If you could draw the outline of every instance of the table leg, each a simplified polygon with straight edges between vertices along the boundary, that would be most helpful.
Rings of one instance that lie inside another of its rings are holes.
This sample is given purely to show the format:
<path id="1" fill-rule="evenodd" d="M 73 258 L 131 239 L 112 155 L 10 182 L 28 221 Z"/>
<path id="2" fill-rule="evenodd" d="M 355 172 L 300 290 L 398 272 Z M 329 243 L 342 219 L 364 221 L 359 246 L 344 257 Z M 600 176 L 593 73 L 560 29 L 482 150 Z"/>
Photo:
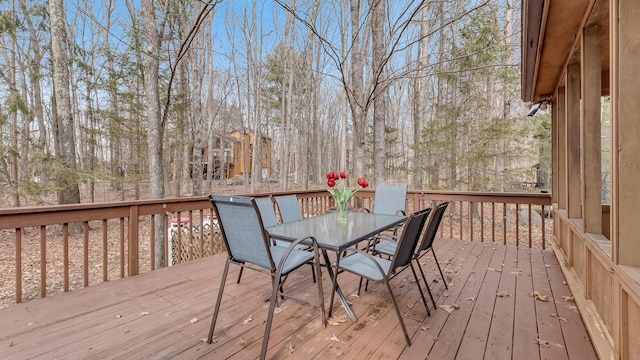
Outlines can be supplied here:
<path id="1" fill-rule="evenodd" d="M 337 282 L 337 273 L 333 273 L 332 267 L 326 250 L 322 250 L 324 260 L 327 265 L 327 269 L 331 280 L 332 280 L 332 286 L 333 290 L 331 293 L 328 317 L 332 317 L 332 307 L 334 298 L 334 294 L 338 293 L 338 298 L 342 304 L 348 316 L 351 318 L 352 322 L 357 322 L 357 318 L 350 307 L 347 300 Z M 336 264 L 339 265 L 340 256 L 340 252 L 337 252 L 337 257 Z"/>

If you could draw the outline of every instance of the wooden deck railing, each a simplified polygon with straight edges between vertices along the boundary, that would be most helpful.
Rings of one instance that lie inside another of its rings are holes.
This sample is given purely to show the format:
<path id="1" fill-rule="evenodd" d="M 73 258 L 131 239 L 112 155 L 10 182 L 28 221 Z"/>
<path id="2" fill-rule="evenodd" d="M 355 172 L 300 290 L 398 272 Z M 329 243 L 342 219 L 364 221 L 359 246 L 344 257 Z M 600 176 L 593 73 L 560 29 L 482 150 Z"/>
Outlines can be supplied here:
<path id="1" fill-rule="evenodd" d="M 154 219 L 159 216 L 164 219 L 164 232 L 165 266 L 209 255 L 223 250 L 215 218 L 210 217 L 211 205 L 206 197 L 155 200 L 0 209 L 0 273 L 5 281 L 0 284 L 0 308 L 14 301 L 18 303 L 31 299 L 68 291 L 119 278 L 153 270 L 155 252 Z M 547 194 L 513 193 L 484 193 L 429 191 L 410 191 L 407 196 L 407 212 L 431 206 L 432 201 L 452 201 L 438 231 L 441 237 L 532 247 L 546 247 L 552 229 L 551 220 L 543 215 L 551 212 L 551 197 Z M 305 217 L 323 213 L 334 204 L 332 197 L 325 189 L 319 190 L 271 193 L 275 195 L 297 194 Z M 362 190 L 356 193 L 351 205 L 366 208 L 372 208 L 374 191 Z M 271 194 L 252 194 L 257 197 Z"/>

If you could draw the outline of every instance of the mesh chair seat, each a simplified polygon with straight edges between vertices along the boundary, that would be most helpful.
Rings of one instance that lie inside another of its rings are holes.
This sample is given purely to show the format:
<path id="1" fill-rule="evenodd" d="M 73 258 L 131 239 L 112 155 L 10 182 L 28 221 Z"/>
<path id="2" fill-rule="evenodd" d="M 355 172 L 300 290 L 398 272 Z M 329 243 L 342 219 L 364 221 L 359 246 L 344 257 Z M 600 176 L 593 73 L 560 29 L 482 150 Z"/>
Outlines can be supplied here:
<path id="1" fill-rule="evenodd" d="M 314 259 L 314 253 L 310 251 L 305 250 L 301 250 L 297 246 L 289 255 L 285 261 L 282 273 L 287 274 L 299 267 L 309 262 Z M 288 247 L 276 245 L 270 247 L 271 254 L 275 263 L 279 263 Z"/>

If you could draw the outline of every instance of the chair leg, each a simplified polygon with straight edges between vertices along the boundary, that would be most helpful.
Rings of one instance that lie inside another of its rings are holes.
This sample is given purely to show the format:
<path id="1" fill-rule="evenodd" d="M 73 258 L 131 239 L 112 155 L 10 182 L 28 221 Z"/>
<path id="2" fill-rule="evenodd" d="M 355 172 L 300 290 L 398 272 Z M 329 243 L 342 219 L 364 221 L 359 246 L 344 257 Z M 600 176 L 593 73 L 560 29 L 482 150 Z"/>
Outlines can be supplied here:
<path id="1" fill-rule="evenodd" d="M 410 266 L 415 280 L 420 293 L 427 312 L 428 316 L 431 316 L 430 310 L 428 309 L 428 305 L 422 289 L 420 285 L 420 282 L 412 262 L 410 262 Z M 427 289 L 435 307 L 435 302 L 428 286 L 427 285 Z"/>
<path id="2" fill-rule="evenodd" d="M 429 295 L 434 306 L 434 308 L 437 308 L 437 306 L 429 286 L 429 284 L 427 280 L 423 270 L 420 264 L 419 265 L 419 260 L 420 259 L 416 258 L 417 265 L 419 269 L 426 287 L 428 291 Z M 418 279 L 415 280 L 418 281 Z"/>
<path id="3" fill-rule="evenodd" d="M 241 267 L 238 275 L 237 282 L 235 283 L 239 284 L 240 283 L 243 271 L 243 269 L 245 268 Z"/>
<path id="4" fill-rule="evenodd" d="M 384 281 L 391 298 L 397 316 L 402 330 L 407 344 L 407 346 L 411 346 L 411 341 L 407 331 L 401 314 L 396 300 L 388 280 L 386 276 L 385 276 L 383 280 Z"/>
<path id="5" fill-rule="evenodd" d="M 433 247 L 431 247 L 431 250 L 433 254 L 434 260 L 437 266 L 446 289 L 448 289 L 447 281 L 446 280 L 444 276 L 441 268 L 438 261 L 434 249 L 433 251 Z"/>
<path id="6" fill-rule="evenodd" d="M 227 258 L 223 274 L 219 291 L 213 315 L 212 314 L 212 319 L 208 336 L 207 341 L 208 344 L 211 344 L 213 336 L 215 325 L 221 304 L 223 292 L 226 280 L 228 273 L 230 263 L 230 259 Z"/>

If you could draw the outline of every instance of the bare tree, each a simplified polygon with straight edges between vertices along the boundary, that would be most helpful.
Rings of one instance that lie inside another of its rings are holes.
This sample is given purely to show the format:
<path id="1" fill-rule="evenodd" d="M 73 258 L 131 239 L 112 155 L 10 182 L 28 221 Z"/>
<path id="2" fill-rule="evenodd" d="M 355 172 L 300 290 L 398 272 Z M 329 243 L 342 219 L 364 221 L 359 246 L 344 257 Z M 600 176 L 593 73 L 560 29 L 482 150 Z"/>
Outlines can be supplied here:
<path id="1" fill-rule="evenodd" d="M 150 180 L 150 199 L 160 199 L 164 197 L 163 158 L 163 139 L 164 129 L 160 109 L 160 104 L 158 80 L 159 72 L 159 39 L 154 6 L 152 0 L 142 0 L 142 13 L 146 38 L 146 45 L 144 61 L 144 81 L 147 100 L 148 128 L 148 144 L 150 160 L 149 164 Z M 155 267 L 160 268 L 164 266 L 164 216 L 155 216 Z"/>
<path id="2" fill-rule="evenodd" d="M 50 0 L 49 5 L 51 28 L 51 47 L 53 70 L 53 77 L 55 100 L 56 105 L 54 109 L 56 114 L 57 124 L 58 152 L 57 156 L 61 167 L 58 176 L 58 203 L 65 204 L 80 203 L 80 197 L 76 174 L 76 151 L 74 131 L 74 122 L 71 105 L 71 99 L 69 89 L 69 73 L 67 51 L 68 45 L 64 6 L 64 0 Z"/>

